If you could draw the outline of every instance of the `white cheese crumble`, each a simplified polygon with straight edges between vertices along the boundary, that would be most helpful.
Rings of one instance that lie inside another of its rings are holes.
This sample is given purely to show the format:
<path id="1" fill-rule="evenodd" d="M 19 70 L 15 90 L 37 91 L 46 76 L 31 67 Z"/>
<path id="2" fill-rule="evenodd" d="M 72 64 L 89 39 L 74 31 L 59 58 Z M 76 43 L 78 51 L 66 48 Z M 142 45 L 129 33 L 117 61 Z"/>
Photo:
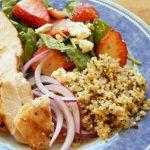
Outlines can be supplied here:
<path id="1" fill-rule="evenodd" d="M 86 53 L 92 50 L 93 50 L 94 44 L 91 42 L 85 39 L 84 40 L 80 40 L 79 43 L 79 47 L 81 48 L 83 53 Z"/>
<path id="2" fill-rule="evenodd" d="M 50 30 L 52 26 L 52 24 L 46 24 L 36 29 L 35 28 L 35 32 L 38 33 L 36 34 L 43 33 L 50 31 Z"/>
<path id="3" fill-rule="evenodd" d="M 81 22 L 73 22 L 69 24 L 68 29 L 69 32 L 71 36 L 75 36 L 80 39 L 84 39 L 89 37 L 91 34 L 91 32 L 89 28 Z"/>
<path id="4" fill-rule="evenodd" d="M 58 80 L 59 82 L 63 82 L 66 81 L 66 77 L 68 81 L 73 80 L 77 79 L 76 78 L 76 75 L 72 72 L 67 72 L 62 68 L 60 68 L 58 69 L 51 74 L 51 76 Z"/>
<path id="5" fill-rule="evenodd" d="M 83 53 L 86 53 L 92 50 L 93 50 L 94 44 L 86 39 L 82 39 L 72 38 L 72 40 L 75 44 L 79 45 L 79 46 Z"/>

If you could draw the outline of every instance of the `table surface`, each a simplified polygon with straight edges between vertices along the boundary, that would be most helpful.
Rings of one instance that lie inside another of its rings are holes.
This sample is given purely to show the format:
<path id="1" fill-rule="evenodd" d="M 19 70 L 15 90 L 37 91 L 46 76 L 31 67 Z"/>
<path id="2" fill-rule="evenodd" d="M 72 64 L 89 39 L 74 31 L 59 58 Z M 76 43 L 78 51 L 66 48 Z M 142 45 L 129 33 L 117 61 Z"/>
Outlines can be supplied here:
<path id="1" fill-rule="evenodd" d="M 149 25 L 150 25 L 150 0 L 112 0 L 112 1 L 117 3 L 118 4 L 119 4 L 124 7 L 128 9 L 129 10 L 134 13 L 141 18 Z"/>

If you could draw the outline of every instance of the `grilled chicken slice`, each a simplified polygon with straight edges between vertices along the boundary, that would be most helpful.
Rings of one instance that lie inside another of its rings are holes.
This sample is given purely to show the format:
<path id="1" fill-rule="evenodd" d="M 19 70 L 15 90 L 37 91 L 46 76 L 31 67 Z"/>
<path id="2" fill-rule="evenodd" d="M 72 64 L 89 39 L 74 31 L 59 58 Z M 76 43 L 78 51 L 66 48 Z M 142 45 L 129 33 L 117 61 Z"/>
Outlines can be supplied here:
<path id="1" fill-rule="evenodd" d="M 1 85 L 0 93 L 1 97 L 0 100 L 1 106 L 0 113 L 3 119 L 3 121 L 8 130 L 12 133 L 13 131 L 13 120 L 16 115 L 17 115 L 18 111 L 25 103 L 30 102 L 33 100 L 31 91 L 31 87 L 30 85 L 23 76 L 22 73 L 17 73 L 15 76 L 8 80 L 3 82 Z"/>
<path id="2" fill-rule="evenodd" d="M 23 52 L 22 46 L 19 37 L 18 39 L 18 34 L 16 29 L 15 28 L 11 23 L 4 13 L 0 12 L 0 85 L 1 83 L 1 82 L 10 78 L 14 78 L 13 77 L 18 71 L 18 70 L 20 63 L 20 59 Z M 6 120 L 5 115 L 4 115 L 0 113 L 0 130 L 7 130 L 6 126 L 5 125 L 4 120 Z M 2 100 L 0 98 L 0 112 L 1 110 L 1 104 Z"/>
<path id="3" fill-rule="evenodd" d="M 23 52 L 22 45 L 20 39 L 18 37 L 18 33 L 16 29 L 11 23 L 7 17 L 6 17 L 4 13 L 0 12 L 0 69 L 0 82 L 3 81 L 8 78 L 12 77 L 12 75 L 16 74 L 18 71 L 20 59 Z"/>
<path id="4" fill-rule="evenodd" d="M 17 131 L 17 136 L 19 133 L 22 137 L 24 143 L 25 140 L 27 145 L 28 144 L 31 148 L 36 149 L 47 149 L 49 145 L 50 141 L 50 138 L 53 132 L 54 128 L 52 121 L 51 113 L 50 108 L 50 101 L 48 97 L 47 96 L 43 96 L 39 98 L 34 100 L 33 101 L 26 104 L 20 109 L 17 115 L 14 120 L 14 127 L 15 127 Z"/>
<path id="5" fill-rule="evenodd" d="M 22 143 L 30 145 L 34 149 L 47 149 L 50 141 L 50 137 L 53 132 L 54 128 L 51 117 L 50 103 L 48 97 L 42 97 L 33 101 L 31 86 L 23 76 L 22 73 L 19 73 L 20 59 L 23 53 L 22 45 L 18 36 L 17 30 L 15 28 L 11 23 L 4 13 L 0 12 L 0 69 L 0 109 L 0 130 L 8 130 L 16 139 L 18 141 Z"/>

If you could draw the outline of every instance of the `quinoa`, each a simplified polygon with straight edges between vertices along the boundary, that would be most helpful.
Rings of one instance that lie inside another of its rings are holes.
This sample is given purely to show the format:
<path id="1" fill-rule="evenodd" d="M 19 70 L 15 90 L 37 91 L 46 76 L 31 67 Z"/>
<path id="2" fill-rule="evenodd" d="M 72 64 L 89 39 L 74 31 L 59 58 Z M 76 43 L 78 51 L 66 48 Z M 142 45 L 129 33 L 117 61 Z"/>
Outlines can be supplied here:
<path id="1" fill-rule="evenodd" d="M 137 112 L 141 110 L 144 105 L 146 109 L 147 107 L 146 103 L 143 105 L 145 98 L 145 94 L 147 86 L 146 82 L 143 76 L 139 73 L 136 70 L 133 66 L 129 65 L 122 67 L 119 66 L 119 61 L 110 57 L 107 53 L 98 57 L 93 57 L 89 63 L 87 64 L 87 68 L 81 72 L 76 69 L 72 72 L 65 72 L 58 76 L 59 70 L 55 71 L 52 75 L 61 82 L 67 87 L 74 93 L 78 100 L 81 111 L 82 117 L 82 128 L 87 131 L 92 132 L 96 132 L 101 139 L 107 139 L 116 129 L 121 128 L 128 128 L 129 126 L 130 120 Z M 142 110 L 141 115 L 146 115 Z M 135 123 L 132 124 L 135 125 Z"/>

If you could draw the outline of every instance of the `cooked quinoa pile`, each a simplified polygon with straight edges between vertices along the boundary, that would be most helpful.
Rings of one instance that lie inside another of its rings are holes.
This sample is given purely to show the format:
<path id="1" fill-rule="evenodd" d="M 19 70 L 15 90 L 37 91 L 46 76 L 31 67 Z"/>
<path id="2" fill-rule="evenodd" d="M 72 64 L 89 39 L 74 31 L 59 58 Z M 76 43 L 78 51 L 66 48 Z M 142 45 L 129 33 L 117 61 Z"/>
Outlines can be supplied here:
<path id="1" fill-rule="evenodd" d="M 75 95 L 79 101 L 79 105 L 81 109 L 82 119 L 82 125 L 85 130 L 92 132 L 97 132 L 98 136 L 103 139 L 108 138 L 110 134 L 114 131 L 119 128 L 128 128 L 132 117 L 142 108 L 145 100 L 145 95 L 147 86 L 144 77 L 139 73 L 131 66 L 120 67 L 118 61 L 105 54 L 100 56 L 99 58 L 93 57 L 89 63 L 87 64 L 87 68 L 81 72 L 75 70 L 72 72 L 67 72 L 61 68 L 56 71 L 51 75 L 61 82 L 71 90 Z"/>

